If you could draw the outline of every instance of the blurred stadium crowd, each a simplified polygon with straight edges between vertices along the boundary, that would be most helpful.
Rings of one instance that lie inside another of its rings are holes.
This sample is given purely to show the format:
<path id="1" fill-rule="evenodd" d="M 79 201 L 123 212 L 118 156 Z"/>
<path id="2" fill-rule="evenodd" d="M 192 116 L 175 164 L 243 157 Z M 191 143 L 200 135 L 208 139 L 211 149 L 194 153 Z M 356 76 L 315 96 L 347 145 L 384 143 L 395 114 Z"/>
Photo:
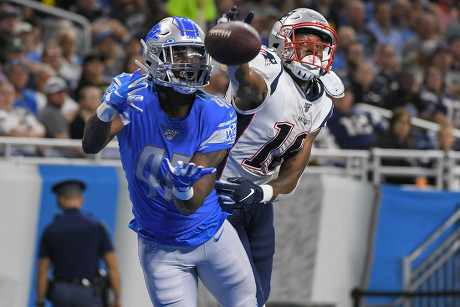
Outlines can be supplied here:
<path id="1" fill-rule="evenodd" d="M 135 59 L 143 61 L 140 41 L 158 21 L 167 16 L 186 16 L 196 21 L 205 31 L 214 25 L 224 12 L 234 5 L 238 6 L 240 20 L 251 10 L 256 11 L 253 23 L 266 45 L 270 30 L 275 21 L 285 13 L 297 7 L 312 8 L 323 14 L 338 33 L 339 43 L 332 69 L 342 78 L 346 87 L 345 98 L 334 99 L 335 113 L 314 145 L 322 148 L 367 149 L 374 147 L 405 149 L 427 149 L 456 150 L 460 148 L 452 130 L 460 127 L 460 0 L 387 0 L 383 1 L 343 0 L 125 0 L 43 0 L 42 3 L 84 16 L 90 22 L 92 39 L 90 52 L 83 47 L 82 27 L 68 20 L 7 1 L 0 1 L 0 136 L 38 137 L 71 139 L 81 139 L 85 122 L 100 103 L 102 95 L 114 76 L 122 72 L 135 72 Z M 217 95 L 224 95 L 228 81 L 224 66 L 216 63 L 210 85 L 204 90 Z M 440 124 L 439 132 L 421 130 L 411 126 L 411 117 L 416 117 Z M 390 121 L 359 107 L 360 102 L 393 111 Z M 22 155 L 63 155 L 54 151 L 31 152 L 23 151 Z M 78 157 L 78 151 L 64 154 Z"/>

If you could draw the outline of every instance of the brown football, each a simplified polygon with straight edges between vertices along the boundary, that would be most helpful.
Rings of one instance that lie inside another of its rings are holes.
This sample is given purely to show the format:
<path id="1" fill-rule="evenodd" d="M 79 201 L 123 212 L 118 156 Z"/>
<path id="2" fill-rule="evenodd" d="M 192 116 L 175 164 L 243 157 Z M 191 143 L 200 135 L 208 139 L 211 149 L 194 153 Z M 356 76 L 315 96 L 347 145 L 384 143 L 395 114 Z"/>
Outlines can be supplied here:
<path id="1" fill-rule="evenodd" d="M 261 44 L 261 38 L 258 32 L 253 27 L 246 23 L 239 21 L 232 21 L 224 23 L 218 24 L 209 30 L 205 38 L 205 47 L 208 52 L 217 62 L 228 65 L 239 65 L 247 62 L 256 57 L 260 50 Z"/>

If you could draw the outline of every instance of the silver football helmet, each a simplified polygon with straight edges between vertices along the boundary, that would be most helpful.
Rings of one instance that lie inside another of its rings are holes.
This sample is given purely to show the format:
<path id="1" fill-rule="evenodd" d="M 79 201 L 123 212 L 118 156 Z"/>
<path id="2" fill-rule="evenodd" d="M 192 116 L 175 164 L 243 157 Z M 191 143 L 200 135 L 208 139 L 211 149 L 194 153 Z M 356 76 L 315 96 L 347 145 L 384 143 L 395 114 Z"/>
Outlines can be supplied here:
<path id="1" fill-rule="evenodd" d="M 171 87 L 176 91 L 182 94 L 192 94 L 198 89 L 208 84 L 212 68 L 211 59 L 205 49 L 204 42 L 205 34 L 195 22 L 190 19 L 183 17 L 167 17 L 162 20 L 151 29 L 144 40 L 141 39 L 143 50 L 144 70 L 147 70 L 152 77 L 154 83 L 164 86 Z"/>
<path id="2" fill-rule="evenodd" d="M 310 80 L 314 78 L 318 78 L 329 71 L 333 62 L 334 54 L 338 41 L 337 35 L 334 29 L 332 29 L 326 19 L 319 13 L 313 10 L 305 8 L 298 8 L 281 17 L 274 25 L 270 33 L 268 43 L 269 47 L 274 48 L 276 52 L 280 57 L 284 66 L 290 70 L 298 78 L 302 80 Z M 315 34 L 321 38 L 322 42 L 306 41 L 297 41 L 295 36 L 301 33 Z M 309 55 L 302 58 L 298 58 L 297 49 L 305 45 L 313 46 L 313 55 Z M 322 59 L 315 55 L 317 50 L 321 51 Z"/>

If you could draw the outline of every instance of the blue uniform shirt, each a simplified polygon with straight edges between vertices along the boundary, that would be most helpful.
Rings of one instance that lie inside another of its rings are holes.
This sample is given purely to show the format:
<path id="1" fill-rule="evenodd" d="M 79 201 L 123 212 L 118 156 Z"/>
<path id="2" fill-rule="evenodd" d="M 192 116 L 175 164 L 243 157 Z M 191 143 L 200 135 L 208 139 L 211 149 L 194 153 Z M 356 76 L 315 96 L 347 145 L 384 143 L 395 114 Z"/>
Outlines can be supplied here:
<path id="1" fill-rule="evenodd" d="M 118 135 L 119 145 L 122 163 L 126 176 L 132 204 L 134 217 L 129 226 L 143 238 L 157 243 L 180 246 L 196 246 L 210 239 L 217 231 L 225 220 L 227 213 L 222 212 L 215 189 L 210 193 L 200 208 L 193 214 L 189 216 L 182 215 L 173 202 L 172 185 L 163 161 L 166 156 L 174 166 L 180 159 L 187 164 L 195 153 L 205 153 L 227 149 L 233 145 L 236 133 L 236 116 L 232 106 L 220 98 L 208 94 L 200 90 L 196 91 L 196 98 L 188 115 L 182 119 L 169 118 L 161 108 L 155 86 L 151 83 L 149 87 L 136 93 L 144 97 L 143 101 L 135 104 L 144 111 L 139 113 L 128 110 L 131 121 Z"/>

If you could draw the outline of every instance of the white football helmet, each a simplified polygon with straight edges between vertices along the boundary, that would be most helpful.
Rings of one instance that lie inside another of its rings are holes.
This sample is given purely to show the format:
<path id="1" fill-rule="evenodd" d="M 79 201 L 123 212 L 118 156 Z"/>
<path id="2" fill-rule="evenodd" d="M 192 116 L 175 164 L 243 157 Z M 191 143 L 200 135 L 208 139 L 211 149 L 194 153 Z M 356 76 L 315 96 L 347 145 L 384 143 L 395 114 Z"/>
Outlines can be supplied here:
<path id="1" fill-rule="evenodd" d="M 154 83 L 164 86 L 171 87 L 176 91 L 182 94 L 192 94 L 199 88 L 206 86 L 209 82 L 212 67 L 211 63 L 211 59 L 205 49 L 204 42 L 205 34 L 195 22 L 190 19 L 183 17 L 167 17 L 154 26 L 146 36 L 145 41 L 141 39 L 141 43 L 143 46 L 143 53 L 144 65 L 140 64 L 152 77 Z"/>
<path id="2" fill-rule="evenodd" d="M 332 29 L 326 19 L 319 13 L 313 10 L 305 8 L 298 8 L 281 17 L 274 25 L 270 33 L 268 43 L 269 47 L 274 48 L 276 52 L 280 57 L 284 66 L 290 70 L 298 78 L 302 80 L 310 80 L 314 78 L 318 78 L 329 71 L 333 62 L 334 54 L 338 41 L 337 35 L 334 29 Z M 322 49 L 322 60 L 316 56 L 310 55 L 300 59 L 297 55 L 296 45 L 306 43 L 314 46 L 314 51 L 317 47 Z M 322 39 L 322 43 L 310 41 L 296 41 L 295 35 L 300 33 L 309 33 L 317 35 Z"/>

